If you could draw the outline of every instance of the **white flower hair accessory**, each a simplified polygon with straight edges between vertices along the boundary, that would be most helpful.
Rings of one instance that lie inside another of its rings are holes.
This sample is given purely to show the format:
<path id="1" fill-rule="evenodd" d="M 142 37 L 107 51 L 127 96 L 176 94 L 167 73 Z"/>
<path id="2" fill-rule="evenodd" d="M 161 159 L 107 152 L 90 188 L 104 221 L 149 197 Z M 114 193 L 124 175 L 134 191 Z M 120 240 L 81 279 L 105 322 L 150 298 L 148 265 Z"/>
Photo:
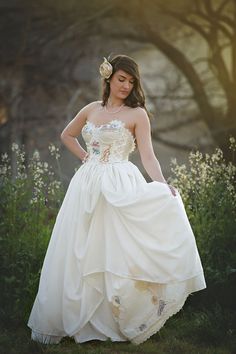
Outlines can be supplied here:
<path id="1" fill-rule="evenodd" d="M 102 64 L 100 65 L 99 69 L 100 75 L 101 73 L 102 78 L 108 79 L 111 75 L 113 71 L 113 68 L 110 62 L 104 57 L 104 60 Z"/>

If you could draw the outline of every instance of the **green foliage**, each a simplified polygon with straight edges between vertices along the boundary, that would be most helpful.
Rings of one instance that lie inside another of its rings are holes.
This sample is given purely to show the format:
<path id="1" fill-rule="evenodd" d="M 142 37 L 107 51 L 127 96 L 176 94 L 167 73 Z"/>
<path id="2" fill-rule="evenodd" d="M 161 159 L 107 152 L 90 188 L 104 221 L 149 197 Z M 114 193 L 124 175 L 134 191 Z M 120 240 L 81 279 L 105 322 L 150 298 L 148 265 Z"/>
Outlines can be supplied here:
<path id="1" fill-rule="evenodd" d="M 233 314 L 229 314 L 222 312 L 220 308 L 216 307 L 212 312 L 202 310 L 198 312 L 194 309 L 190 308 L 182 310 L 176 315 L 170 318 L 161 330 L 154 335 L 148 340 L 138 346 L 129 342 L 113 342 L 110 340 L 102 341 L 94 340 L 83 343 L 77 343 L 71 338 L 67 337 L 63 338 L 60 344 L 52 345 L 44 345 L 31 340 L 29 332 L 26 327 L 22 327 L 13 332 L 5 329 L 3 329 L 0 335 L 0 347 L 3 348 L 3 353 L 12 354 L 38 354 L 42 353 L 51 354 L 78 354 L 76 353 L 89 354 L 126 354 L 130 353 L 141 354 L 220 354 L 230 354 L 235 353 L 235 335 L 228 325 L 231 321 Z"/>
<path id="2" fill-rule="evenodd" d="M 15 161 L 15 166 L 10 166 L 10 161 L 7 154 L 2 154 L 0 166 L 0 213 L 1 217 L 0 226 L 1 231 L 0 242 L 0 261 L 1 283 L 0 287 L 1 319 L 5 325 L 16 324 L 26 318 L 32 305 L 37 290 L 39 278 L 43 260 L 57 212 L 63 196 L 62 183 L 56 180 L 51 166 L 46 162 L 40 161 L 40 157 L 37 149 L 26 164 L 25 153 L 17 144 L 13 143 L 12 148 L 13 157 Z M 58 161 L 59 155 L 58 150 L 54 145 L 49 145 L 50 152 Z"/>
<path id="3" fill-rule="evenodd" d="M 203 308 L 201 310 L 197 310 L 190 306 L 182 311 L 177 316 L 173 316 L 169 321 L 168 328 L 172 329 L 178 333 L 178 337 L 184 339 L 189 339 L 193 343 L 212 344 L 215 346 L 219 346 L 223 344 L 227 344 L 235 348 L 236 343 L 235 330 L 235 321 L 234 314 L 231 310 L 224 309 L 218 304 L 214 304 L 211 309 Z M 163 333 L 165 336 L 165 329 Z"/>
<path id="4" fill-rule="evenodd" d="M 64 193 L 61 182 L 57 181 L 50 165 L 46 162 L 42 162 L 37 150 L 26 164 L 24 151 L 15 144 L 12 145 L 13 157 L 16 162 L 14 166 L 10 166 L 10 161 L 7 154 L 2 154 L 0 166 L 0 196 L 1 200 L 0 211 L 1 215 L 0 228 L 0 261 L 1 283 L 0 288 L 1 316 L 3 328 L 26 324 L 38 287 L 40 272 L 47 247 L 58 210 L 61 204 Z M 171 183 L 177 187 L 181 194 L 196 238 L 206 277 L 208 287 L 206 291 L 211 299 L 209 284 L 221 284 L 223 293 L 231 291 L 225 285 L 231 277 L 235 275 L 236 263 L 236 239 L 235 235 L 236 197 L 235 183 L 236 169 L 232 162 L 225 162 L 221 149 L 217 149 L 212 155 L 203 155 L 199 152 L 189 154 L 189 167 L 172 162 L 173 177 Z M 178 333 L 174 334 L 176 342 L 165 343 L 165 326 L 155 337 L 163 347 L 163 352 L 198 352 L 197 342 L 213 343 L 217 346 L 226 338 L 229 343 L 233 343 L 232 337 L 235 333 L 235 323 L 231 315 L 230 309 L 226 310 L 220 307 L 202 308 L 181 321 L 181 313 L 169 320 L 167 326 L 171 330 L 171 323 L 177 322 Z M 51 145 L 49 149 L 51 154 L 55 157 L 60 174 L 59 156 L 58 149 Z M 235 140 L 231 139 L 230 147 L 234 154 L 235 148 Z M 27 338 L 30 353 L 34 344 Z M 8 339 L 3 333 L 2 340 L 8 343 Z M 193 344 L 196 339 L 196 345 L 187 343 L 189 337 Z M 147 341 L 144 346 L 152 345 L 152 341 Z M 207 354 L 215 351 L 206 349 Z M 148 349 L 143 352 L 153 352 Z M 9 346 L 13 345 L 11 340 Z"/>
<path id="5" fill-rule="evenodd" d="M 236 271 L 236 189 L 235 185 L 236 175 L 236 166 L 231 162 L 226 162 L 221 151 L 218 147 L 212 155 L 206 154 L 204 155 L 198 151 L 189 155 L 189 167 L 177 164 L 176 160 L 172 160 L 172 167 L 173 177 L 171 182 L 179 191 L 181 195 L 192 227 L 194 232 L 208 283 L 213 284 L 225 282 L 232 276 L 234 276 Z M 229 149 L 234 153 L 236 148 L 235 139 L 231 136 Z"/>

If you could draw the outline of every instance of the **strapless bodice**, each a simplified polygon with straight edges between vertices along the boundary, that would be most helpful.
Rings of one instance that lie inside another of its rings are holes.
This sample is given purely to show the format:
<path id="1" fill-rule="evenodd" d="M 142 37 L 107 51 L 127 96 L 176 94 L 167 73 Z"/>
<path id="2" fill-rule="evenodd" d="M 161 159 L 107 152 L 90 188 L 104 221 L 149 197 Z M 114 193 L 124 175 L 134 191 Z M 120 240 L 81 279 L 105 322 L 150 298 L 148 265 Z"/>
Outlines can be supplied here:
<path id="1" fill-rule="evenodd" d="M 88 154 L 89 154 L 87 161 L 92 161 L 104 163 L 112 163 L 117 162 L 128 161 L 129 155 L 135 148 L 135 139 L 129 129 L 125 127 L 125 122 L 117 119 L 115 119 L 107 123 L 97 126 L 93 123 L 88 120 L 82 129 L 82 136 L 86 144 Z"/>

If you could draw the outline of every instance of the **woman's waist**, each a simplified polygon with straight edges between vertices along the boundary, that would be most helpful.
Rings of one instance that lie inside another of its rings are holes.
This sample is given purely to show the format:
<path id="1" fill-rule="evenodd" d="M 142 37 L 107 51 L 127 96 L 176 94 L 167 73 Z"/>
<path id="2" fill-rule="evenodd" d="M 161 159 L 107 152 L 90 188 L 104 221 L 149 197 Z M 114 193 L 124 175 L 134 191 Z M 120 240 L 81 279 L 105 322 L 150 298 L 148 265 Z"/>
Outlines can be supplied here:
<path id="1" fill-rule="evenodd" d="M 94 148 L 93 146 L 89 146 L 88 150 L 87 151 L 87 156 L 86 161 L 89 161 L 103 163 L 115 163 L 128 161 L 129 153 L 129 152 L 121 147 L 119 148 L 115 148 L 111 146 L 98 147 Z"/>
<path id="2" fill-rule="evenodd" d="M 85 162 L 83 163 L 88 163 L 105 164 L 122 163 L 129 162 L 128 156 L 115 156 L 111 155 L 106 158 L 105 159 L 102 155 L 90 154 L 89 154 Z"/>

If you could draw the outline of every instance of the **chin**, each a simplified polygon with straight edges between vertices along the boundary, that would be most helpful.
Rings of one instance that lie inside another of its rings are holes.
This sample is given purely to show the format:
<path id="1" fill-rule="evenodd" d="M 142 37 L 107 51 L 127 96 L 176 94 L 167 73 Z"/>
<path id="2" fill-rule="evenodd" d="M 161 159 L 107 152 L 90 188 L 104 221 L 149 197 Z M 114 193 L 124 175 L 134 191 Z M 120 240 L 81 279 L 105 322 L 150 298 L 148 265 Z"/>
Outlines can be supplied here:
<path id="1" fill-rule="evenodd" d="M 125 93 L 124 93 L 119 94 L 123 97 L 122 98 L 126 97 L 124 98 L 128 97 L 129 94 Z"/>

